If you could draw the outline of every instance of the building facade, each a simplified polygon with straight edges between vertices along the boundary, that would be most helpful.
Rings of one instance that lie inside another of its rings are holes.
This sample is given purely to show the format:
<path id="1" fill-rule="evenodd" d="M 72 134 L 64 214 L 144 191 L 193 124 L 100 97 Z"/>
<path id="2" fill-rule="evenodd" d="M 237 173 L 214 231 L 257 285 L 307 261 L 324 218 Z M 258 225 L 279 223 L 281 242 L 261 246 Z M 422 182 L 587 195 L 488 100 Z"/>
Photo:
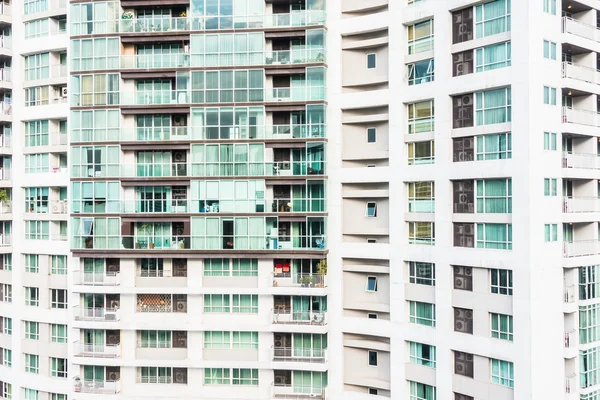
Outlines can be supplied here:
<path id="1" fill-rule="evenodd" d="M 74 399 L 343 400 L 396 399 L 427 400 L 600 399 L 600 285 L 600 129 L 600 4 L 599 0 L 482 1 L 460 0 L 145 0 L 97 1 L 30 0 L 0 6 L 0 399 L 55 400 Z"/>

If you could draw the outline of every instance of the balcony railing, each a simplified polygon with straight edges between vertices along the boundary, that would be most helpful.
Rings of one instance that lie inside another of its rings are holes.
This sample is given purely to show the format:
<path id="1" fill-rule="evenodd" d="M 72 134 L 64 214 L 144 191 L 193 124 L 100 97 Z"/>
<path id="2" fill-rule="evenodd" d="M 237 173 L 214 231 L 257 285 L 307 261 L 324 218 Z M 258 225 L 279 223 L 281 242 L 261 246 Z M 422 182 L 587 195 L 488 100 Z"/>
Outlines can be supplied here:
<path id="1" fill-rule="evenodd" d="M 73 129 L 71 142 L 89 142 L 102 135 L 102 141 L 185 141 L 191 139 L 205 140 L 216 139 L 284 139 L 311 138 L 322 138 L 326 136 L 326 124 L 287 124 L 285 125 L 255 126 L 233 126 L 197 127 L 185 126 L 179 127 L 129 128 L 110 130 L 107 136 L 106 129 L 97 132 L 93 129 Z"/>
<path id="2" fill-rule="evenodd" d="M 86 307 L 76 306 L 73 307 L 74 311 L 75 319 L 81 321 L 95 321 L 112 322 L 120 320 L 119 309 L 117 308 L 110 308 L 98 307 L 92 308 Z"/>
<path id="3" fill-rule="evenodd" d="M 563 152 L 562 163 L 563 168 L 595 169 L 600 169 L 600 155 L 591 153 L 583 153 Z"/>
<path id="4" fill-rule="evenodd" d="M 564 343 L 564 347 L 568 349 L 575 348 L 577 347 L 578 343 L 578 330 L 573 330 L 565 333 Z"/>
<path id="5" fill-rule="evenodd" d="M 92 394 L 112 395 L 116 394 L 120 392 L 120 380 L 113 381 L 97 380 L 84 380 L 75 382 L 74 392 L 78 392 Z"/>
<path id="6" fill-rule="evenodd" d="M 11 68 L 0 68 L 0 81 L 5 82 L 12 82 L 12 73 Z M 0 4 L 4 4 L 2 3 L 0 3 Z"/>
<path id="7" fill-rule="evenodd" d="M 323 399 L 327 399 L 326 389 L 325 387 L 317 386 L 311 386 L 296 384 L 282 384 L 274 383 L 272 390 L 272 395 L 274 399 L 292 400 Z"/>
<path id="8" fill-rule="evenodd" d="M 564 302 L 567 303 L 572 303 L 576 301 L 577 297 L 577 289 L 575 285 L 571 285 L 571 286 L 566 287 L 564 291 Z"/>
<path id="9" fill-rule="evenodd" d="M 4 101 L 0 101 L 0 114 L 8 116 L 8 115 L 12 115 L 12 105 L 10 102 Z"/>
<path id="10" fill-rule="evenodd" d="M 600 212 L 600 197 L 563 197 L 563 213 L 583 213 Z"/>
<path id="11" fill-rule="evenodd" d="M 200 16 L 178 17 L 155 17 L 151 19 L 122 19 L 99 23 L 80 22 L 71 24 L 71 35 L 81 35 L 105 33 L 145 33 L 150 34 L 164 32 L 206 31 L 257 28 L 294 27 L 314 26 L 323 25 L 326 20 L 326 13 L 321 10 L 305 10 L 282 14 L 252 15 L 245 16 L 236 14 L 235 19 L 230 16 Z"/>
<path id="12" fill-rule="evenodd" d="M 414 213 L 435 213 L 435 199 L 409 199 L 408 203 L 409 205 L 409 212 Z"/>
<path id="13" fill-rule="evenodd" d="M 273 309 L 273 324 L 295 324 L 318 325 L 322 326 L 327 324 L 326 317 L 326 312 L 312 311 L 294 311 L 287 309 Z"/>
<path id="14" fill-rule="evenodd" d="M 591 25 L 574 19 L 570 17 L 564 16 L 562 22 L 562 32 L 571 34 L 587 39 L 598 42 L 600 42 L 600 32 L 595 25 Z"/>
<path id="15" fill-rule="evenodd" d="M 163 304 L 149 304 L 139 303 L 137 306 L 136 311 L 142 313 L 175 313 L 179 312 L 175 306 L 175 305 L 171 303 L 166 302 Z M 181 304 L 188 304 L 183 302 L 178 303 Z M 187 306 L 182 306 L 186 309 L 187 309 Z"/>
<path id="16" fill-rule="evenodd" d="M 121 213 L 180 214 L 203 212 L 212 213 L 227 212 L 215 206 L 211 206 L 204 204 L 207 202 L 200 200 L 178 199 L 173 199 L 169 200 L 127 200 L 107 201 L 110 203 L 102 213 Z M 253 199 L 249 200 L 250 204 L 261 204 L 264 212 L 282 213 L 293 212 L 311 213 L 312 212 L 325 212 L 325 198 L 295 198 L 293 199 L 284 199 L 266 200 L 267 204 L 271 203 L 271 208 L 265 208 L 265 199 Z M 256 212 L 253 208 L 252 212 Z"/>
<path id="17" fill-rule="evenodd" d="M 563 78 L 568 78 L 591 83 L 596 84 L 600 84 L 600 71 L 595 68 L 588 67 L 574 64 L 569 62 L 563 62 L 562 67 Z"/>
<path id="18" fill-rule="evenodd" d="M 0 247 L 7 247 L 12 246 L 12 235 L 7 233 L 3 233 L 1 234 L 0 235 Z"/>
<path id="19" fill-rule="evenodd" d="M 327 349 L 313 348 L 272 347 L 273 353 L 273 361 L 288 362 L 288 361 L 295 362 L 322 363 L 327 362 Z"/>
<path id="20" fill-rule="evenodd" d="M 584 110 L 567 107 L 562 107 L 562 122 L 595 127 L 600 127 L 600 114 L 595 111 Z"/>
<path id="21" fill-rule="evenodd" d="M 68 134 L 66 133 L 60 132 L 50 133 L 50 141 L 51 145 L 66 145 L 68 142 Z"/>
<path id="22" fill-rule="evenodd" d="M 76 285 L 95 286 L 116 286 L 120 285 L 120 272 L 107 272 L 103 273 L 87 272 L 77 270 L 72 273 L 74 273 L 74 280 Z"/>
<path id="23" fill-rule="evenodd" d="M 579 387 L 576 374 L 571 374 L 573 375 L 566 376 L 565 379 L 565 393 L 567 394 L 576 393 L 579 391 Z"/>
<path id="24" fill-rule="evenodd" d="M 315 288 L 321 288 L 326 287 L 326 275 L 318 274 L 289 273 L 288 273 L 273 273 L 273 287 L 292 287 Z"/>
<path id="25" fill-rule="evenodd" d="M 0 35 L 0 48 L 4 49 L 9 50 L 12 48 L 12 36 Z"/>
<path id="26" fill-rule="evenodd" d="M 74 355 L 80 357 L 103 358 L 116 358 L 120 356 L 121 352 L 121 345 L 119 344 L 112 345 L 104 344 L 92 344 L 82 343 L 78 341 L 74 343 Z"/>
<path id="27" fill-rule="evenodd" d="M 13 13 L 12 12 L 11 5 L 4 2 L 0 2 L 0 15 L 9 16 Z"/>
<path id="28" fill-rule="evenodd" d="M 564 257 L 568 258 L 593 255 L 600 254 L 600 240 L 583 240 L 581 241 L 564 242 Z"/>
<path id="29" fill-rule="evenodd" d="M 125 250 L 154 250 L 158 251 L 191 249 L 196 250 L 280 250 L 285 251 L 295 249 L 322 251 L 326 249 L 325 239 L 323 235 L 286 235 L 272 236 L 268 235 L 232 236 L 217 235 L 211 236 L 189 236 L 183 235 L 179 236 L 165 235 L 156 236 L 140 235 L 116 235 L 102 236 L 96 239 L 92 236 L 75 234 L 73 238 L 72 249 L 102 249 Z"/>
<path id="30" fill-rule="evenodd" d="M 12 136 L 6 134 L 2 134 L 1 136 L 0 134 L 0 148 L 4 148 L 9 149 L 12 147 Z"/>

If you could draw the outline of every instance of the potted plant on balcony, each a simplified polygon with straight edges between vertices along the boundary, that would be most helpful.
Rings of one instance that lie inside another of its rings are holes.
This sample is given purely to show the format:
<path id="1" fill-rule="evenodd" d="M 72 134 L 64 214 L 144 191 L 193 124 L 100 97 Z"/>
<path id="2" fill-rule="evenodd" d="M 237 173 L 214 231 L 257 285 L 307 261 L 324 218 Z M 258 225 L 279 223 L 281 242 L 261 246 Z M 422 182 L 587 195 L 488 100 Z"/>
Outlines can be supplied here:
<path id="1" fill-rule="evenodd" d="M 139 228 L 138 230 L 144 235 L 145 235 L 148 242 L 149 249 L 154 249 L 155 245 L 152 240 L 151 241 L 150 235 L 152 231 L 152 225 L 150 224 L 142 224 Z"/>
<path id="2" fill-rule="evenodd" d="M 122 14 L 121 18 L 123 21 L 121 25 L 122 27 L 122 31 L 125 32 L 132 32 L 133 23 L 134 15 L 132 11 L 126 11 Z"/>
<path id="3" fill-rule="evenodd" d="M 321 259 L 317 265 L 317 273 L 320 277 L 320 282 L 317 283 L 316 287 L 324 287 L 324 278 L 327 273 L 328 266 L 327 264 L 327 260 L 325 259 Z"/>
<path id="4" fill-rule="evenodd" d="M 0 189 L 0 207 L 2 207 L 2 211 L 7 213 L 10 206 L 10 199 L 6 190 L 2 189 L 1 191 Z"/>

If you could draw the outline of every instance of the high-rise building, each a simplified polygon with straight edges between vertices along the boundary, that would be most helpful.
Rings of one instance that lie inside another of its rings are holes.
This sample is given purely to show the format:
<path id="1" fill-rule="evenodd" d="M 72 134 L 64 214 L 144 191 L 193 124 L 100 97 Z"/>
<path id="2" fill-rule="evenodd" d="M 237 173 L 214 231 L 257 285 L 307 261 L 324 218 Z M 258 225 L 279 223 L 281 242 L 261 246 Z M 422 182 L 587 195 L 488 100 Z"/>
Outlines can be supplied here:
<path id="1" fill-rule="evenodd" d="M 402 400 L 600 400 L 600 18 L 599 0 L 124 0 L 31 0 L 0 4 L 0 399 L 53 400 L 205 399 L 210 400 Z"/>

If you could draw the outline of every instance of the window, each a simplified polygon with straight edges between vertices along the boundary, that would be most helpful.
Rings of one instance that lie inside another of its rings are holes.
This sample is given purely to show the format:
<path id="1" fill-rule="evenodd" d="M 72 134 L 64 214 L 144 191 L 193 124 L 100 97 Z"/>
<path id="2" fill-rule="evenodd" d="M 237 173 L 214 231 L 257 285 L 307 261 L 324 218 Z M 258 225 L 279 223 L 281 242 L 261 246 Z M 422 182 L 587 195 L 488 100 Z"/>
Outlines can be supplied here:
<path id="1" fill-rule="evenodd" d="M 66 378 L 67 376 L 67 360 L 62 358 L 59 358 L 51 357 L 51 376 L 53 377 Z"/>
<path id="2" fill-rule="evenodd" d="M 368 388 L 368 394 L 371 395 L 378 395 L 378 389 L 374 388 Z"/>
<path id="3" fill-rule="evenodd" d="M 7 399 L 11 399 L 12 397 L 12 385 L 8 383 L 4 382 L 0 382 L 0 398 Z M 29 389 L 24 389 L 27 390 Z"/>
<path id="4" fill-rule="evenodd" d="M 51 289 L 51 307 L 54 309 L 66 309 L 67 307 L 67 292 L 66 290 L 56 289 Z"/>
<path id="5" fill-rule="evenodd" d="M 597 304 L 583 305 L 579 305 L 579 343 L 582 345 L 598 341 L 600 340 L 600 304 L 596 303 Z"/>
<path id="6" fill-rule="evenodd" d="M 12 285 L 10 284 L 0 284 L 0 301 L 11 303 L 12 301 Z"/>
<path id="7" fill-rule="evenodd" d="M 232 374 L 233 377 L 232 382 L 233 385 L 243 385 L 258 386 L 258 369 L 234 368 L 233 367 Z"/>
<path id="8" fill-rule="evenodd" d="M 545 178 L 544 181 L 544 196 L 557 196 L 557 179 L 553 178 Z"/>
<path id="9" fill-rule="evenodd" d="M 558 240 L 558 228 L 557 224 L 545 224 L 544 227 L 545 238 L 545 242 L 557 242 Z"/>
<path id="10" fill-rule="evenodd" d="M 368 365 L 371 366 L 377 366 L 378 364 L 378 352 L 376 351 L 369 350 L 368 353 Z"/>
<path id="11" fill-rule="evenodd" d="M 430 222 L 409 222 L 409 244 L 416 244 L 433 245 L 435 244 L 434 227 L 434 223 Z"/>
<path id="12" fill-rule="evenodd" d="M 545 132 L 544 133 L 544 150 L 549 150 L 556 151 L 557 149 L 557 133 Z"/>
<path id="13" fill-rule="evenodd" d="M 39 289 L 35 287 L 24 287 L 25 293 L 25 305 L 32 306 L 36 307 L 39 306 Z"/>
<path id="14" fill-rule="evenodd" d="M 415 284 L 426 285 L 431 286 L 435 286 L 435 264 L 430 263 L 418 262 L 409 262 L 409 282 Z"/>
<path id="15" fill-rule="evenodd" d="M 578 267 L 579 283 L 579 300 L 591 300 L 600 297 L 600 265 L 592 265 L 594 266 Z"/>
<path id="16" fill-rule="evenodd" d="M 508 295 L 512 295 L 513 293 L 512 270 L 496 269 L 490 269 L 491 283 L 491 293 L 495 294 Z"/>
<path id="17" fill-rule="evenodd" d="M 477 238 L 476 243 L 478 248 L 499 249 L 512 250 L 512 224 L 487 224 L 477 224 Z"/>
<path id="18" fill-rule="evenodd" d="M 231 348 L 230 332 L 226 331 L 204 331 L 204 348 L 215 349 L 227 349 Z"/>
<path id="19" fill-rule="evenodd" d="M 430 141 L 425 141 L 408 143 L 408 164 L 411 165 L 434 164 L 435 160 L 434 145 L 434 141 L 432 140 Z"/>
<path id="20" fill-rule="evenodd" d="M 40 12 L 47 11 L 48 9 L 48 0 L 25 0 L 24 5 L 24 14 L 27 15 Z"/>
<path id="21" fill-rule="evenodd" d="M 58 324 L 51 324 L 51 342 L 58 343 L 67 343 L 67 327 L 66 325 Z"/>
<path id="22" fill-rule="evenodd" d="M 547 40 L 543 40 L 543 52 L 544 58 L 555 60 L 557 59 L 557 52 L 556 54 L 557 47 L 556 43 Z"/>
<path id="23" fill-rule="evenodd" d="M 424 213 L 435 213 L 435 183 L 426 181 L 427 182 L 414 182 L 408 183 L 408 200 L 409 212 Z"/>
<path id="24" fill-rule="evenodd" d="M 366 207 L 366 217 L 376 217 L 377 215 L 377 203 L 375 202 L 367 202 Z"/>
<path id="25" fill-rule="evenodd" d="M 39 256 L 36 254 L 24 254 L 25 270 L 25 272 L 32 273 L 38 273 L 39 271 Z"/>
<path id="26" fill-rule="evenodd" d="M 471 396 L 466 395 L 454 392 L 454 400 L 473 400 L 475 399 Z"/>
<path id="27" fill-rule="evenodd" d="M 25 122 L 25 146 L 28 147 L 41 146 L 45 146 L 49 145 L 49 120 L 37 120 L 35 121 L 31 121 Z"/>
<path id="28" fill-rule="evenodd" d="M 50 53 L 42 53 L 40 54 L 34 54 L 26 56 L 24 58 L 25 80 L 45 79 L 49 78 L 49 59 Z"/>
<path id="29" fill-rule="evenodd" d="M 39 371 L 39 357 L 38 355 L 30 354 L 24 354 L 25 356 L 25 372 L 29 372 L 37 374 Z"/>
<path id="30" fill-rule="evenodd" d="M 425 303 L 421 302 L 409 301 L 409 319 L 411 323 L 419 324 L 434 327 L 436 326 L 436 308 L 435 304 Z"/>
<path id="31" fill-rule="evenodd" d="M 0 332 L 1 333 L 8 335 L 12 335 L 12 318 L 6 317 L 0 317 L 0 325 L 2 330 Z"/>
<path id="32" fill-rule="evenodd" d="M 372 276 L 368 276 L 367 279 L 366 286 L 365 290 L 368 292 L 376 292 L 377 290 L 377 277 Z"/>
<path id="33" fill-rule="evenodd" d="M 430 82 L 434 81 L 434 60 L 432 59 L 412 63 L 407 65 L 408 85 L 416 85 Z"/>
<path id="34" fill-rule="evenodd" d="M 25 107 L 44 105 L 49 105 L 49 86 L 42 86 L 40 87 L 33 87 L 25 89 Z"/>
<path id="35" fill-rule="evenodd" d="M 11 271 L 12 271 L 12 254 L 6 254 L 2 256 L 1 255 L 0 264 L 0 270 Z"/>
<path id="36" fill-rule="evenodd" d="M 12 350 L 3 348 L 2 351 L 2 364 L 7 367 L 12 367 Z"/>
<path id="37" fill-rule="evenodd" d="M 51 258 L 51 274 L 54 275 L 66 275 L 67 273 L 67 256 L 61 255 L 52 255 Z"/>
<path id="38" fill-rule="evenodd" d="M 491 337 L 509 341 L 513 341 L 513 317 L 509 315 L 500 314 L 494 313 L 490 313 L 491 323 Z"/>
<path id="39" fill-rule="evenodd" d="M 119 83 L 120 79 L 119 74 L 95 74 L 93 75 L 72 75 L 70 82 L 70 99 L 73 104 L 79 106 L 99 106 L 119 104 Z M 160 101 L 159 97 L 165 97 L 166 91 L 159 91 L 146 97 L 147 91 L 138 92 L 138 96 L 135 99 L 137 103 L 146 104 L 153 104 L 155 100 Z M 138 88 L 144 86 L 140 83 L 145 81 L 139 81 Z M 155 99 L 149 99 L 154 96 Z"/>
<path id="40" fill-rule="evenodd" d="M 512 179 L 486 179 L 486 180 L 477 180 L 477 190 L 476 194 L 477 204 L 477 213 L 512 213 Z"/>
<path id="41" fill-rule="evenodd" d="M 142 330 L 140 333 L 140 337 L 139 348 L 171 348 L 173 343 L 172 338 L 172 332 L 164 330 Z"/>
<path id="42" fill-rule="evenodd" d="M 168 384 L 172 383 L 172 369 L 168 367 L 142 367 L 138 369 L 139 373 L 139 383 L 151 383 Z"/>
<path id="43" fill-rule="evenodd" d="M 372 69 L 376 68 L 376 65 L 377 57 L 375 53 L 370 53 L 372 54 L 367 54 L 367 69 Z"/>
<path id="44" fill-rule="evenodd" d="M 25 39 L 29 39 L 48 36 L 49 32 L 49 21 L 48 17 L 43 19 L 39 19 L 33 21 L 25 22 Z"/>
<path id="45" fill-rule="evenodd" d="M 367 128 L 367 143 L 375 143 L 376 141 L 377 128 Z"/>
<path id="46" fill-rule="evenodd" d="M 38 393 L 38 391 L 33 389 L 29 389 L 25 388 L 24 391 L 25 397 L 24 395 L 25 400 L 39 400 Z"/>
<path id="47" fill-rule="evenodd" d="M 584 350 L 580 350 L 580 388 L 589 388 L 600 383 L 600 347 L 595 347 Z M 593 400 L 593 399 L 597 398 L 598 391 L 595 396 L 593 392 L 589 397 L 581 395 L 581 399 Z"/>
<path id="48" fill-rule="evenodd" d="M 436 400 L 436 388 L 432 386 L 417 382 L 409 381 L 410 393 L 409 400 Z"/>
<path id="49" fill-rule="evenodd" d="M 434 22 L 432 19 L 408 26 L 408 54 L 410 55 L 432 50 L 434 41 Z"/>
<path id="50" fill-rule="evenodd" d="M 482 72 L 511 66 L 511 42 L 506 42 L 504 43 L 496 44 L 475 49 L 475 72 Z"/>
<path id="51" fill-rule="evenodd" d="M 25 173 L 45 173 L 50 171 L 49 162 L 49 153 L 44 153 L 42 154 L 29 154 L 25 155 Z"/>
<path id="52" fill-rule="evenodd" d="M 161 258 L 155 259 L 157 258 L 149 258 L 147 259 L 145 258 L 140 260 L 140 277 L 163 277 L 163 259 Z"/>
<path id="53" fill-rule="evenodd" d="M 503 88 L 499 89 L 477 92 L 475 94 L 475 101 L 476 123 L 477 126 L 502 123 L 511 122 L 511 88 Z"/>
<path id="54" fill-rule="evenodd" d="M 204 385 L 227 385 L 231 384 L 230 373 L 230 368 L 204 368 Z"/>
<path id="55" fill-rule="evenodd" d="M 25 189 L 25 208 L 26 212 L 31 213 L 49 213 L 49 187 L 30 187 Z"/>
<path id="56" fill-rule="evenodd" d="M 434 104 L 433 99 L 421 102 L 408 104 L 408 133 L 410 134 L 426 132 L 434 132 Z"/>
<path id="57" fill-rule="evenodd" d="M 491 359 L 491 382 L 497 384 L 513 388 L 514 386 L 514 367 L 512 362 L 504 361 L 495 359 Z"/>
<path id="58" fill-rule="evenodd" d="M 49 240 L 49 221 L 25 221 L 25 239 L 36 240 Z"/>
<path id="59" fill-rule="evenodd" d="M 241 295 L 233 294 L 232 297 L 232 313 L 250 313 L 254 314 L 258 313 L 258 295 Z"/>
<path id="60" fill-rule="evenodd" d="M 231 347 L 235 349 L 253 349 L 258 350 L 258 332 L 253 332 L 233 331 L 232 334 L 232 343 Z"/>
<path id="61" fill-rule="evenodd" d="M 409 359 L 411 363 L 416 364 L 427 366 L 432 368 L 436 368 L 436 347 L 431 345 L 414 342 L 409 342 L 410 355 Z"/>
<path id="62" fill-rule="evenodd" d="M 378 319 L 378 315 L 375 313 L 368 313 L 367 315 L 368 319 Z"/>
<path id="63" fill-rule="evenodd" d="M 230 295 L 210 294 L 204 294 L 204 312 L 211 313 L 227 313 L 231 312 L 230 301 Z"/>
<path id="64" fill-rule="evenodd" d="M 500 134 L 493 134 L 482 136 L 476 136 L 476 160 L 486 160 L 509 159 L 512 157 L 512 152 L 511 133 L 502 133 Z"/>
<path id="65" fill-rule="evenodd" d="M 545 86 L 544 87 L 544 104 L 549 105 L 556 105 L 557 103 L 557 92 L 556 88 Z"/>
<path id="66" fill-rule="evenodd" d="M 25 338 L 28 339 L 35 340 L 39 340 L 39 324 L 38 322 L 28 321 L 24 321 L 25 331 Z"/>
<path id="67" fill-rule="evenodd" d="M 511 30 L 511 0 L 496 0 L 491 2 L 481 5 L 475 7 L 475 24 L 476 38 L 481 38 L 509 31 Z"/>
<path id="68" fill-rule="evenodd" d="M 61 394 L 51 393 L 51 397 L 50 400 L 67 400 L 67 395 L 65 394 Z"/>
<path id="69" fill-rule="evenodd" d="M 556 15 L 556 0 L 543 0 L 543 11 L 552 15 Z"/>

